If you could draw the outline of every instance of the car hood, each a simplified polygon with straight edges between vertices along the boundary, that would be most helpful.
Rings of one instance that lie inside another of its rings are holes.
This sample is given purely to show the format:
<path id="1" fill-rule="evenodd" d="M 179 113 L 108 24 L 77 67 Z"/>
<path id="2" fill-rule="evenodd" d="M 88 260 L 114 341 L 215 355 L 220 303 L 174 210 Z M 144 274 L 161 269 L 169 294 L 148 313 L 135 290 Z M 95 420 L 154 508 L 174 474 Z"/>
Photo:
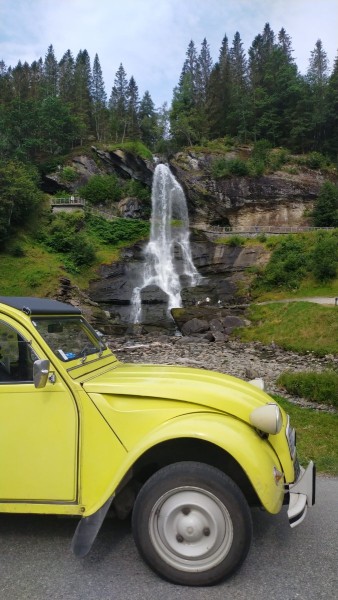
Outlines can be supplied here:
<path id="1" fill-rule="evenodd" d="M 264 392 L 251 384 L 234 377 L 211 371 L 187 367 L 155 365 L 118 363 L 116 367 L 103 374 L 82 381 L 83 388 L 89 394 L 101 394 L 105 396 L 116 396 L 131 400 L 156 399 L 160 401 L 176 401 L 199 406 L 201 410 L 206 409 L 231 414 L 249 422 L 249 416 L 253 409 L 272 401 L 271 398 Z"/>

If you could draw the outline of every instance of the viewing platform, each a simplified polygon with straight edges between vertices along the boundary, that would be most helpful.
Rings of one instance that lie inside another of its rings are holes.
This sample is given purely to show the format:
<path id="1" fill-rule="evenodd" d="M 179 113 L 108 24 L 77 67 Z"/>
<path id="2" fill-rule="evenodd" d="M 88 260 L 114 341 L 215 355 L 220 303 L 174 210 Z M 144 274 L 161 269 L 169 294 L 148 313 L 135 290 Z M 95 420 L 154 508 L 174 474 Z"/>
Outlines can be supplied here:
<path id="1" fill-rule="evenodd" d="M 51 201 L 51 208 L 53 213 L 64 211 L 65 212 L 74 212 L 77 210 L 85 210 L 86 200 L 77 196 L 71 196 L 66 198 L 53 198 Z"/>

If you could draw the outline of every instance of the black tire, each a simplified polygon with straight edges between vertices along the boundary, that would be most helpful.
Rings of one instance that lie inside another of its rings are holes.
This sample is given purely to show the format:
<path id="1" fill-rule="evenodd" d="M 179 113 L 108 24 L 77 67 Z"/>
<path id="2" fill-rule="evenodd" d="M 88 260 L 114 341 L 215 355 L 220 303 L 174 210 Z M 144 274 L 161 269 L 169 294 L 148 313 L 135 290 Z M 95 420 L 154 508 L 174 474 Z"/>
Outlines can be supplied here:
<path id="1" fill-rule="evenodd" d="M 238 486 L 226 475 L 214 467 L 199 462 L 180 462 L 165 467 L 158 471 L 145 483 L 136 499 L 132 517 L 132 528 L 136 545 L 141 555 L 150 567 L 162 577 L 176 584 L 195 586 L 213 585 L 231 575 L 242 563 L 246 557 L 250 547 L 252 536 L 252 524 L 251 513 L 246 500 Z"/>

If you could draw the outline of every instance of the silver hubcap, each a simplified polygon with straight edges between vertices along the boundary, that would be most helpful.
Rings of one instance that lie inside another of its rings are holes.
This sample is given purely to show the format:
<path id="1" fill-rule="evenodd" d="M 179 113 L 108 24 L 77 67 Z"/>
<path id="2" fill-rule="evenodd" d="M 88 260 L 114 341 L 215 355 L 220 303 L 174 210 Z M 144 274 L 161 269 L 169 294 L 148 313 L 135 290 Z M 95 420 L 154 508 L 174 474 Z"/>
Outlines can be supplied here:
<path id="1" fill-rule="evenodd" d="M 193 572 L 209 570 L 219 564 L 229 552 L 233 539 L 233 529 L 231 517 L 227 509 L 221 501 L 209 491 L 196 487 L 181 487 L 169 491 L 160 498 L 154 506 L 151 512 L 149 522 L 149 530 L 153 545 L 156 551 L 166 563 L 179 570 Z"/>

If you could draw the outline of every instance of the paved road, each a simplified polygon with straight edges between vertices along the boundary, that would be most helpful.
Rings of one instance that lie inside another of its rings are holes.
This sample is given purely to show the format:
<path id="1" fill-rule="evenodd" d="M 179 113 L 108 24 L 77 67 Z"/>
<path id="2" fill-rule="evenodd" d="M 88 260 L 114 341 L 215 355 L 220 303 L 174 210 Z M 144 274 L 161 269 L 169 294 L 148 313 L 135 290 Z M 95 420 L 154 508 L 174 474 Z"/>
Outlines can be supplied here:
<path id="1" fill-rule="evenodd" d="M 266 304 L 279 303 L 285 303 L 305 301 L 319 304 L 328 305 L 338 305 L 338 297 L 301 297 L 303 298 L 284 299 L 278 300 L 274 300 L 256 303 L 262 305 Z M 337 293 L 338 295 L 338 290 Z"/>
<path id="2" fill-rule="evenodd" d="M 333 600 L 337 599 L 338 581 L 338 478 L 322 478 L 318 478 L 318 502 L 308 513 L 305 523 L 294 529 L 290 529 L 286 521 L 285 509 L 277 517 L 272 517 L 257 509 L 253 510 L 254 524 L 254 539 L 252 548 L 247 560 L 239 572 L 226 582 L 213 588 L 189 588 L 176 586 L 162 580 L 152 573 L 143 563 L 135 550 L 128 523 L 117 522 L 111 519 L 107 520 L 91 553 L 84 559 L 77 559 L 68 551 L 75 522 L 65 518 L 0 515 L 0 598 L 6 600 L 155 600 L 162 598 L 169 600 L 250 600 L 258 598 L 262 600 Z"/>

